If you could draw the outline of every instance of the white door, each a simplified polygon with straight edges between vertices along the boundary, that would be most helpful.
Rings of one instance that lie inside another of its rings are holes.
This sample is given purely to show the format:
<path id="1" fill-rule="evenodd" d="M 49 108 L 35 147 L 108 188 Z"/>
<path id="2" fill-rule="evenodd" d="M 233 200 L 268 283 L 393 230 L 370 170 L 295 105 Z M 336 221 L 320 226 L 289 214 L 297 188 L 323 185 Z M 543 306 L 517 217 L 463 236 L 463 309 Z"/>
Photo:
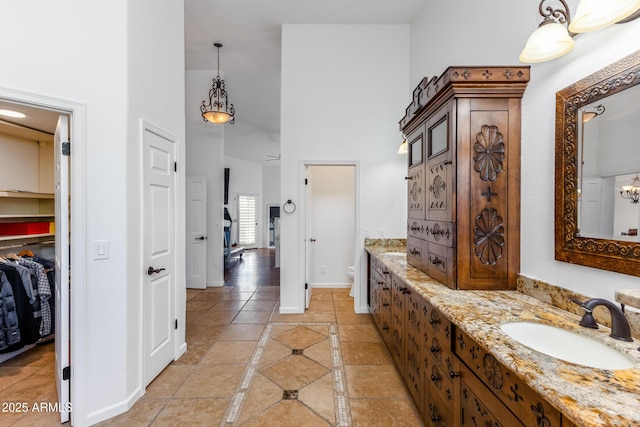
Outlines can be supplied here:
<path id="1" fill-rule="evenodd" d="M 187 258 L 186 263 L 186 283 L 188 288 L 206 289 L 207 255 L 207 184 L 206 177 L 188 177 L 186 180 L 186 191 L 187 195 L 186 206 L 187 223 L 186 224 L 186 237 L 187 243 L 186 254 Z"/>
<path id="2" fill-rule="evenodd" d="M 238 194 L 238 244 L 247 248 L 253 248 L 257 247 L 257 196 L 254 194 Z"/>
<path id="3" fill-rule="evenodd" d="M 176 281 L 175 214 L 175 139 L 164 132 L 148 124 L 143 122 L 143 257 L 144 267 L 140 273 L 144 276 L 143 291 L 143 318 L 144 381 L 146 386 L 174 359 L 175 345 L 175 305 L 174 301 Z"/>
<path id="4" fill-rule="evenodd" d="M 305 308 L 308 309 L 309 307 L 312 294 L 311 279 L 311 269 L 312 261 L 313 243 L 315 240 L 312 236 L 312 196 L 311 175 L 311 171 L 309 167 L 305 165 L 305 248 Z"/>
<path id="5" fill-rule="evenodd" d="M 55 248 L 55 340 L 55 373 L 58 398 L 60 405 L 60 416 L 63 423 L 70 420 L 70 370 L 69 366 L 70 342 L 70 280 L 69 268 L 70 262 L 69 237 L 69 157 L 63 153 L 63 143 L 69 143 L 69 116 L 61 115 L 58 120 L 54 138 L 55 184 L 55 221 L 56 225 Z"/>

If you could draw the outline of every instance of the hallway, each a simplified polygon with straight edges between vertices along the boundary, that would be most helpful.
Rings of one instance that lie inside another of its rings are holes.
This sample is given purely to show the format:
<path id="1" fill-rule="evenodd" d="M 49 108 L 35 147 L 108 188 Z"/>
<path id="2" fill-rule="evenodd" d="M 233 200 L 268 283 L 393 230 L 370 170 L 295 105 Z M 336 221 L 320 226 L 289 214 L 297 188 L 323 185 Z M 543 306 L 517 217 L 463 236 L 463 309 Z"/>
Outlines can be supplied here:
<path id="1" fill-rule="evenodd" d="M 278 314 L 279 287 L 278 270 L 273 268 L 273 250 L 246 251 L 244 258 L 226 272 L 227 286 L 202 290 L 187 290 L 187 316 L 186 335 L 188 350 L 180 359 L 171 363 L 148 387 L 146 393 L 128 412 L 98 424 L 102 426 L 417 426 L 422 425 L 410 398 L 384 345 L 368 314 L 358 315 L 353 312 L 353 302 L 348 289 L 314 289 L 310 309 L 303 314 Z M 45 419 L 29 414 L 5 424 L 1 414 L 0 425 L 27 425 L 50 426 L 59 425 L 51 414 Z"/>

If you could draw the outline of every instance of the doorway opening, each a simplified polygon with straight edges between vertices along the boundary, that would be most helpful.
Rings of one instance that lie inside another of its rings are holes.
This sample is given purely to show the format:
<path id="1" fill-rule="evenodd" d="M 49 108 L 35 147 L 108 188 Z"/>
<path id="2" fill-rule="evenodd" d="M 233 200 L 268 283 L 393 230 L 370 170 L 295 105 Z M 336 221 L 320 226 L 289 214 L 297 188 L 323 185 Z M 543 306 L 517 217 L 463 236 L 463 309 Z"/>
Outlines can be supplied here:
<path id="1" fill-rule="evenodd" d="M 312 293 L 314 288 L 350 288 L 353 282 L 350 273 L 355 265 L 356 253 L 357 217 L 357 200 L 356 163 L 320 163 L 318 164 L 305 164 L 306 183 L 305 188 L 305 211 L 304 215 L 305 225 L 305 308 L 308 308 Z"/>
<path id="2" fill-rule="evenodd" d="M 46 389 L 51 390 L 57 401 L 49 404 L 58 405 L 59 412 L 51 412 L 51 422 L 71 422 L 72 381 L 70 361 L 75 342 L 72 338 L 70 321 L 72 302 L 70 296 L 70 277 L 76 277 L 70 269 L 71 259 L 77 251 L 71 239 L 76 237 L 72 231 L 76 214 L 73 208 L 75 201 L 71 197 L 72 184 L 70 147 L 73 113 L 82 106 L 24 93 L 18 93 L 0 88 L 0 109 L 14 111 L 23 115 L 0 116 L 0 148 L 4 162 L 0 162 L 0 253 L 4 277 L 13 276 L 9 283 L 19 315 L 17 329 L 20 337 L 0 349 L 0 361 L 5 366 L 19 366 L 23 363 L 32 364 L 34 358 L 45 364 L 54 363 L 55 383 L 45 376 L 30 375 L 29 381 L 42 379 L 40 386 L 32 384 L 30 388 L 40 393 Z M 36 394 L 31 404 L 40 403 L 42 394 Z M 20 289 L 29 292 L 21 296 Z M 18 272 L 18 276 L 12 273 L 12 269 Z"/>

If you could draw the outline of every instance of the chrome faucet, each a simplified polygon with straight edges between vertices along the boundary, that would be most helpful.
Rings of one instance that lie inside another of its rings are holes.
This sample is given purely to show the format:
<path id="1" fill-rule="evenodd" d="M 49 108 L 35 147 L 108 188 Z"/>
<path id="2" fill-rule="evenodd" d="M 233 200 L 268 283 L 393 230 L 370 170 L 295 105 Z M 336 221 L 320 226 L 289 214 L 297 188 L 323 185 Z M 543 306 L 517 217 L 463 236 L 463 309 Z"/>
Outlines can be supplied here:
<path id="1" fill-rule="evenodd" d="M 631 336 L 630 327 L 628 322 L 623 312 L 616 304 L 604 299 L 596 298 L 583 302 L 572 298 L 571 301 L 582 307 L 586 311 L 579 324 L 581 326 L 594 329 L 598 329 L 598 326 L 592 314 L 594 308 L 601 305 L 606 307 L 609 311 L 611 316 L 611 332 L 610 336 L 615 339 L 628 342 L 632 342 L 633 340 Z"/>

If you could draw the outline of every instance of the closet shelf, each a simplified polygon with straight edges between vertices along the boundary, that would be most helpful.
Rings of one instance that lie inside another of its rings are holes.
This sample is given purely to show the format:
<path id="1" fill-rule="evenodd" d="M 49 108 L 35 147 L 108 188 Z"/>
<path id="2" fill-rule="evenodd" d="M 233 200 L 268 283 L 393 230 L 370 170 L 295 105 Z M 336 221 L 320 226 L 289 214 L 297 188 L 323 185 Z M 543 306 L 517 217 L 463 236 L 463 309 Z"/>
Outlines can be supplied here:
<path id="1" fill-rule="evenodd" d="M 55 236 L 55 234 L 53 233 L 44 233 L 42 234 L 38 234 L 18 235 L 4 236 L 0 236 L 0 241 L 22 240 L 27 239 L 44 237 L 48 237 Z"/>
<path id="2" fill-rule="evenodd" d="M 8 219 L 17 218 L 51 218 L 55 217 L 55 213 L 34 213 L 32 214 L 26 213 L 22 214 L 0 214 L 0 219 L 5 219 L 10 218 Z"/>
<path id="3" fill-rule="evenodd" d="M 0 192 L 0 197 L 17 198 L 43 199 L 54 199 L 55 195 L 52 193 L 41 193 L 21 191 L 15 191 L 5 190 Z"/>

